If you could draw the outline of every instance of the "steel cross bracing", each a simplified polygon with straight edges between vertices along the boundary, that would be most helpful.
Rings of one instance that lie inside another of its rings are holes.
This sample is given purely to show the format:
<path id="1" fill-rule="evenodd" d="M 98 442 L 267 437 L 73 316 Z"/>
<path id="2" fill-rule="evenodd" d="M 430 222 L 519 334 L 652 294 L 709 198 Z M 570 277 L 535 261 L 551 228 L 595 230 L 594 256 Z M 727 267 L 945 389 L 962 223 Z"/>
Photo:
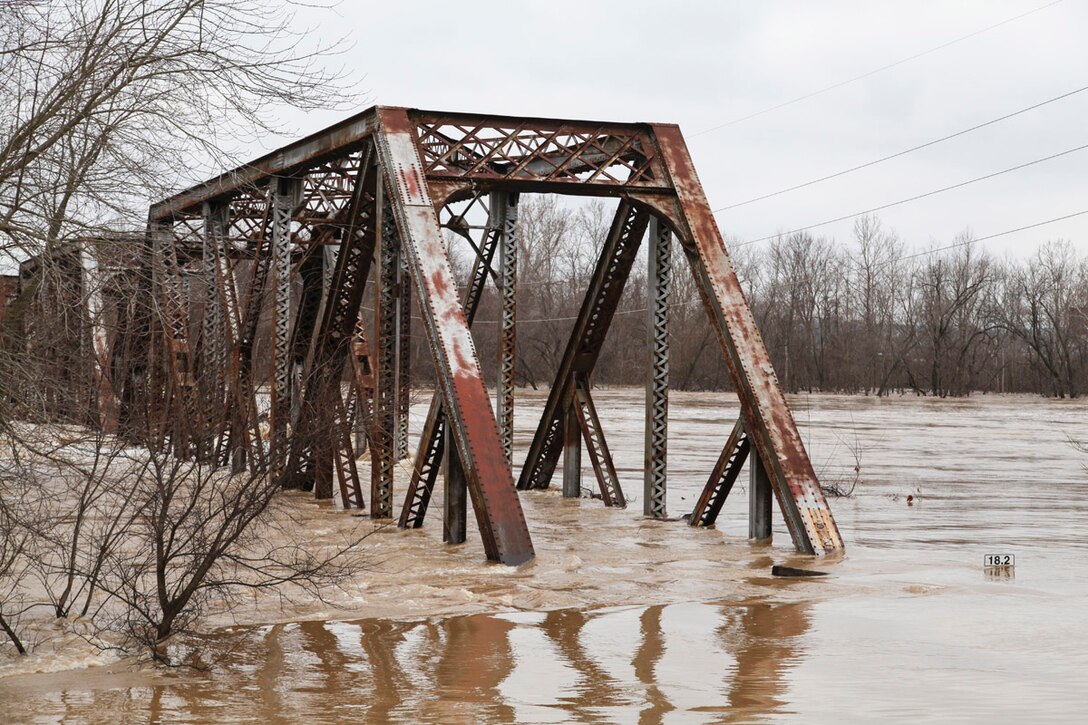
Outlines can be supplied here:
<path id="1" fill-rule="evenodd" d="M 614 464 L 612 456 L 607 446 L 596 409 L 591 396 L 588 380 L 582 375 L 577 375 L 571 404 L 575 412 L 596 477 L 603 502 L 607 506 L 626 507 L 626 500 Z"/>
<path id="2" fill-rule="evenodd" d="M 381 206 L 382 212 L 379 268 L 378 301 L 376 309 L 377 329 L 376 381 L 373 446 L 371 452 L 372 469 L 371 514 L 372 518 L 388 518 L 392 516 L 393 479 L 396 459 L 396 439 L 398 430 L 397 381 L 397 340 L 399 307 L 396 288 L 399 280 L 401 245 L 389 200 L 385 197 Z"/>
<path id="3" fill-rule="evenodd" d="M 200 421 L 202 411 L 177 405 L 191 398 L 184 379 L 191 372 L 184 303 L 176 299 L 180 269 L 201 256 L 202 244 L 221 239 L 207 251 L 234 260 L 271 256 L 276 298 L 271 458 L 289 481 L 314 482 L 316 466 L 340 472 L 353 500 L 350 437 L 339 433 L 361 416 L 371 442 L 387 421 L 391 453 L 403 453 L 403 406 L 406 400 L 407 294 L 393 295 L 392 368 L 403 372 L 391 395 L 383 399 L 380 360 L 373 414 L 358 405 L 359 387 L 344 401 L 340 388 L 363 288 L 378 237 L 400 238 L 399 262 L 410 278 L 438 383 L 400 523 L 411 527 L 422 523 L 444 445 L 454 446 L 457 475 L 469 493 L 488 558 L 509 563 L 524 561 L 534 553 L 514 484 L 509 445 L 512 367 L 501 373 L 497 406 L 492 409 L 469 330 L 474 305 L 471 288 L 461 304 L 441 234 L 451 205 L 491 196 L 509 201 L 529 192 L 618 197 L 618 208 L 520 476 L 518 488 L 547 487 L 563 448 L 565 423 L 571 419 L 584 437 L 600 481 L 610 479 L 602 428 L 583 396 L 643 237 L 651 221 L 650 328 L 647 440 L 648 513 L 664 516 L 667 393 L 668 241 L 673 234 L 687 259 L 740 400 L 742 428 L 799 552 L 826 554 L 842 551 L 842 541 L 781 391 L 678 127 L 662 124 L 625 124 L 435 112 L 377 107 L 154 205 L 149 220 L 156 237 L 157 296 L 166 300 L 155 333 L 142 337 L 166 348 L 148 350 L 149 360 L 163 360 L 166 375 L 152 374 L 150 410 L 164 411 L 174 404 L 179 420 L 152 424 L 174 440 L 176 452 L 188 454 L 187 440 L 221 437 L 232 425 L 248 435 L 256 388 L 239 363 L 233 418 Z M 211 305 L 199 370 L 216 371 L 220 350 L 247 348 L 252 305 L 232 304 L 234 263 L 212 265 L 224 317 L 219 328 Z M 493 244 L 515 242 L 516 225 L 506 214 L 510 229 L 496 228 L 479 241 L 479 263 L 471 285 L 498 276 L 503 328 L 513 350 L 513 245 L 492 271 Z M 694 523 L 710 524 L 743 458 L 736 442 L 726 446 Z M 314 248 L 333 244 L 341 247 L 320 319 L 323 254 Z M 302 293 L 293 309 L 285 277 L 295 269 L 303 279 Z M 225 221 L 205 225 L 204 204 L 230 207 Z M 302 366 L 304 374 L 290 397 L 296 414 L 287 420 L 288 375 Z M 164 261 L 162 236 L 172 236 L 177 262 Z M 383 445 L 371 445 L 375 470 L 381 467 Z M 138 399 L 140 391 L 122 391 L 122 399 Z M 249 449 L 263 447 L 255 430 Z M 216 387 L 210 381 L 198 380 L 201 391 Z M 377 358 L 384 357 L 379 329 Z M 293 322 L 288 344 L 285 321 Z"/>
<path id="4" fill-rule="evenodd" d="M 521 472 L 518 488 L 547 488 L 563 448 L 563 431 L 574 389 L 576 374 L 590 378 L 635 259 L 649 220 L 649 214 L 626 201 L 621 201 L 592 277 L 590 284 L 568 342 L 540 421 Z"/>
<path id="5" fill-rule="evenodd" d="M 496 414 L 503 450 L 508 464 L 512 465 L 513 458 L 515 362 L 516 350 L 516 290 L 518 239 L 517 234 L 517 196 L 513 194 L 498 194 L 492 209 L 497 210 L 502 222 L 502 230 L 499 248 L 499 289 L 501 300 L 501 313 L 499 329 L 499 377 L 496 387 Z"/>
<path id="6" fill-rule="evenodd" d="M 292 438 L 289 466 L 292 474 L 307 461 L 326 470 L 315 482 L 328 480 L 327 490 L 317 490 L 318 496 L 331 497 L 332 459 L 338 455 L 335 448 L 343 443 L 343 435 L 330 435 L 336 428 L 335 413 L 342 405 L 340 382 L 348 356 L 376 243 L 376 227 L 380 222 L 375 211 L 380 185 L 372 147 L 368 147 L 362 152 L 349 202 L 344 209 L 340 228 L 340 249 L 329 284 L 327 299 L 304 372 L 299 420 Z"/>
<path id="7" fill-rule="evenodd" d="M 476 252 L 468 286 L 464 294 L 463 308 L 467 324 L 471 327 L 488 278 L 498 279 L 492 265 L 504 224 L 504 217 L 499 212 L 500 207 L 492 202 L 490 195 L 475 194 L 460 212 L 456 213 L 448 206 L 441 210 L 449 217 L 442 224 L 442 228 L 452 231 L 465 239 Z M 402 528 L 418 528 L 423 525 L 441 466 L 445 449 L 446 423 L 440 394 L 436 392 L 432 398 L 424 425 L 411 478 L 398 524 Z M 473 229 L 465 219 L 474 210 L 484 215 L 487 221 L 483 229 Z M 473 234 L 479 232 L 481 237 L 479 242 L 474 241 Z"/>
<path id="8" fill-rule="evenodd" d="M 692 526 L 713 526 L 749 454 L 750 444 L 742 419 L 738 419 L 733 428 L 708 480 L 695 505 L 689 521 Z"/>
<path id="9" fill-rule="evenodd" d="M 650 223 L 648 260 L 649 364 L 649 378 L 647 383 L 645 423 L 644 515 L 662 519 L 666 517 L 666 486 L 669 362 L 668 320 L 671 279 L 671 230 L 655 217 Z"/>

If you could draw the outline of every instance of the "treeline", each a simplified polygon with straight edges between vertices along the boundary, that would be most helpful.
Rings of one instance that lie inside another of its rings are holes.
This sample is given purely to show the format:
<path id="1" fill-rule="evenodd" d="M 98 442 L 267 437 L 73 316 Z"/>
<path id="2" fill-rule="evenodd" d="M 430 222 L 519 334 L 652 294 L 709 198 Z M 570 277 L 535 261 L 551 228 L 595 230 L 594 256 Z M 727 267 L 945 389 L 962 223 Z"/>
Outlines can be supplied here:
<path id="1" fill-rule="evenodd" d="M 850 240 L 835 240 L 801 232 L 756 245 L 727 243 L 778 376 L 788 392 L 823 391 L 884 395 L 903 392 L 945 397 L 981 392 L 1025 392 L 1073 398 L 1088 391 L 1088 258 L 1066 241 L 1048 241 L 1027 258 L 1002 260 L 973 243 L 969 233 L 922 250 L 909 245 L 872 216 L 857 219 Z M 528 197 L 522 200 L 518 303 L 518 373 L 521 384 L 544 387 L 550 383 L 580 305 L 611 217 L 611 205 L 602 202 L 570 207 L 552 197 Z M 675 245 L 671 327 L 671 377 L 676 389 L 720 390 L 732 387 L 716 338 L 708 324 L 681 248 Z M 646 380 L 646 265 L 644 256 L 634 268 L 595 375 L 595 384 L 640 385 Z M 497 303 L 492 291 L 484 298 L 474 331 L 486 373 L 494 376 Z M 454 249 L 455 265 L 466 274 L 468 254 Z M 419 339 L 419 356 L 427 355 Z"/>

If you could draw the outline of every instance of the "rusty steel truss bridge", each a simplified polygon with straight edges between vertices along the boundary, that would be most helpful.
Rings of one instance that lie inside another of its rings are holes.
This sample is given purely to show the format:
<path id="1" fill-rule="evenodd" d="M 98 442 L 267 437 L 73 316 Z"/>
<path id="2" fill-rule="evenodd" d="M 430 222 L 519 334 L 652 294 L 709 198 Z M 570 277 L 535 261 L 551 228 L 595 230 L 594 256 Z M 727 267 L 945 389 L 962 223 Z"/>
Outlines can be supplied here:
<path id="1" fill-rule="evenodd" d="M 548 488 L 562 455 L 562 489 L 565 496 L 580 496 L 583 442 L 605 506 L 627 505 L 590 391 L 594 367 L 641 245 L 648 246 L 644 515 L 665 518 L 669 350 L 668 327 L 674 239 L 688 262 L 739 398 L 741 412 L 689 518 L 691 526 L 713 526 L 746 460 L 750 459 L 749 537 L 770 538 L 773 492 L 797 551 L 819 555 L 841 553 L 843 543 L 775 374 L 679 128 L 672 124 L 614 123 L 440 112 L 378 106 L 153 205 L 149 214 L 147 316 L 142 325 L 147 368 L 103 389 L 123 399 L 102 402 L 103 411 L 144 399 L 149 436 L 179 455 L 273 475 L 286 487 L 312 489 L 322 499 L 339 494 L 343 507 L 363 509 L 365 496 L 356 461 L 365 447 L 370 453 L 369 512 L 373 518 L 398 518 L 400 527 L 422 527 L 440 471 L 444 471 L 443 537 L 452 544 L 465 541 L 469 498 L 488 559 L 518 565 L 535 555 L 518 492 Z M 524 192 L 617 198 L 618 205 L 527 455 L 514 461 L 513 430 L 519 197 Z M 394 509 L 394 470 L 408 452 L 409 353 L 412 296 L 435 367 L 437 381 L 399 513 Z M 470 330 L 485 287 L 494 284 L 501 307 L 496 400 L 489 397 Z M 254 356 L 263 300 L 272 297 L 271 384 L 267 397 L 256 381 Z M 467 285 L 459 290 L 446 249 L 450 234 L 469 243 L 475 259 Z M 371 276 L 375 300 L 372 319 L 365 314 L 364 296 Z"/>

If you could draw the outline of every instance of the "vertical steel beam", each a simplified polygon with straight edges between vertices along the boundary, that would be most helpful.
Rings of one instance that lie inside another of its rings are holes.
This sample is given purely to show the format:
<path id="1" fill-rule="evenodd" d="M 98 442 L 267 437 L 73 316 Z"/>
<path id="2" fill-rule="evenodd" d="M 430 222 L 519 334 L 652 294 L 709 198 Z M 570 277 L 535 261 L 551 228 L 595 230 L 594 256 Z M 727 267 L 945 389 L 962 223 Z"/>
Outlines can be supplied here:
<path id="1" fill-rule="evenodd" d="M 375 446 L 371 453 L 372 471 L 371 518 L 388 518 L 392 516 L 392 496 L 395 465 L 398 409 L 397 404 L 397 354 L 398 312 L 397 287 L 400 269 L 400 239 L 388 197 L 380 184 L 379 197 L 382 203 L 378 206 L 380 219 L 379 256 L 376 315 L 377 333 L 376 377 L 374 431 Z"/>
<path id="2" fill-rule="evenodd" d="M 803 553 L 825 555 L 841 552 L 844 548 L 841 536 L 826 501 L 751 312 L 678 126 L 660 124 L 652 126 L 661 157 L 676 192 L 676 224 L 709 320 L 717 335 L 739 397 L 746 430 L 764 463 L 796 549 Z"/>
<path id="3" fill-rule="evenodd" d="M 104 283 L 95 253 L 89 242 L 85 241 L 78 246 L 82 267 L 82 279 L 91 339 L 91 361 L 96 401 L 98 425 L 101 431 L 108 434 L 117 433 L 117 424 L 118 406 L 110 374 L 110 361 L 108 337 L 104 316 L 103 287 Z"/>
<path id="4" fill-rule="evenodd" d="M 287 435 L 291 412 L 293 359 L 290 348 L 291 334 L 291 262 L 290 258 L 291 226 L 293 211 L 300 199 L 302 188 L 301 180 L 282 178 L 273 182 L 272 247 L 271 269 L 274 279 L 274 310 L 273 381 L 270 412 L 272 469 L 275 475 L 282 475 L 287 463 Z"/>
<path id="5" fill-rule="evenodd" d="M 318 413 L 315 417 L 313 448 L 314 495 L 316 499 L 328 499 L 333 497 L 333 481 L 339 462 L 341 442 L 341 434 L 338 427 L 343 420 L 333 412 L 342 407 L 342 395 L 340 389 L 340 371 L 342 363 L 335 373 L 331 370 L 325 373 L 316 370 L 317 364 L 310 369 L 323 377 L 328 376 L 329 380 L 320 384 L 324 389 Z M 330 308 L 339 303 L 336 298 L 345 292 L 339 285 L 333 286 L 342 245 L 350 244 L 351 240 L 343 239 L 341 245 L 325 244 L 320 250 L 323 255 L 322 296 L 321 312 L 319 318 L 323 324 L 313 342 L 314 346 L 323 344 L 328 333 L 324 323 L 329 317 Z M 358 177 L 364 176 L 365 170 L 360 169 Z"/>
<path id="6" fill-rule="evenodd" d="M 572 395 L 571 399 L 564 412 L 563 437 L 563 475 L 562 492 L 564 498 L 579 498 L 581 494 L 581 469 L 582 433 L 578 418 L 577 407 Z"/>
<path id="7" fill-rule="evenodd" d="M 341 378 L 348 358 L 376 242 L 374 196 L 376 173 L 371 147 L 361 150 L 353 190 L 348 205 L 336 211 L 336 217 L 317 238 L 317 243 L 327 243 L 339 237 L 340 246 L 317 331 L 313 334 L 303 380 L 298 421 L 293 430 L 287 476 L 304 484 L 307 474 L 313 477 L 316 496 L 331 497 L 334 460 L 345 436 L 338 436 L 336 410 L 342 406 Z M 304 293 L 296 333 L 305 309 L 312 308 L 312 295 L 306 295 L 307 267 L 303 265 Z M 311 283 L 317 278 L 320 293 L 320 269 L 313 269 L 309 275 Z M 301 345 L 301 335 L 294 335 L 296 353 Z M 315 257 L 320 260 L 326 255 L 316 249 Z M 315 475 L 315 465 L 320 466 Z"/>
<path id="8" fill-rule="evenodd" d="M 749 469 L 750 474 L 749 495 L 749 539 L 760 541 L 769 541 L 772 536 L 772 505 L 773 493 L 771 481 L 766 468 L 758 455 L 750 456 Z"/>
<path id="9" fill-rule="evenodd" d="M 396 400 L 397 412 L 395 460 L 405 460 L 409 453 L 409 418 L 411 402 L 411 286 L 406 261 L 403 255 L 399 255 L 397 290 L 397 331 Z"/>
<path id="10" fill-rule="evenodd" d="M 353 333 L 351 345 L 351 361 L 355 411 L 353 425 L 356 456 L 369 446 L 373 420 L 373 399 L 375 385 L 368 343 L 362 311 L 361 309 Z"/>
<path id="11" fill-rule="evenodd" d="M 452 545 L 464 543 L 467 537 L 467 507 L 468 499 L 465 473 L 455 445 L 449 440 L 450 434 L 448 428 L 446 434 L 447 440 L 444 447 L 447 452 L 445 459 L 443 522 L 443 541 Z"/>
<path id="12" fill-rule="evenodd" d="M 496 415 L 500 437 L 507 463 L 512 466 L 514 423 L 514 380 L 516 349 L 516 295 L 518 243 L 517 232 L 517 195 L 512 193 L 493 193 L 491 212 L 502 219 L 502 231 L 499 247 L 499 290 L 501 301 L 501 308 L 499 332 L 499 372 L 496 387 Z"/>
<path id="13" fill-rule="evenodd" d="M 188 294 L 183 288 L 176 250 L 176 239 L 170 222 L 156 222 L 151 225 L 153 252 L 154 296 L 161 306 L 162 326 L 166 348 L 165 355 L 166 379 L 165 404 L 159 412 L 159 419 L 152 426 L 159 426 L 158 436 L 169 436 L 174 454 L 180 457 L 186 456 L 197 432 L 202 429 L 201 419 L 204 412 L 195 397 L 192 353 L 188 338 Z"/>
<path id="14" fill-rule="evenodd" d="M 402 236 L 403 250 L 407 255 L 435 365 L 452 442 L 461 461 L 487 558 L 512 565 L 523 563 L 535 555 L 510 468 L 506 461 L 469 328 L 460 302 L 416 142 L 416 127 L 404 109 L 377 108 L 377 141 L 383 167 L 388 170 L 394 210 Z"/>
<path id="15" fill-rule="evenodd" d="M 666 517 L 669 347 L 668 333 L 669 299 L 671 280 L 671 230 L 656 217 L 650 219 L 647 288 L 649 356 L 649 375 L 646 394 L 646 404 L 644 490 L 644 515 L 662 519 Z"/>
<path id="16" fill-rule="evenodd" d="M 224 405 L 224 388 L 227 358 L 227 325 L 222 270 L 223 247 L 228 224 L 229 204 L 207 204 L 203 205 L 204 217 L 201 274 L 204 287 L 204 312 L 202 326 L 203 341 L 200 377 L 203 395 L 203 417 L 204 429 L 200 433 L 201 457 L 215 456 L 217 452 L 219 435 L 222 429 Z"/>

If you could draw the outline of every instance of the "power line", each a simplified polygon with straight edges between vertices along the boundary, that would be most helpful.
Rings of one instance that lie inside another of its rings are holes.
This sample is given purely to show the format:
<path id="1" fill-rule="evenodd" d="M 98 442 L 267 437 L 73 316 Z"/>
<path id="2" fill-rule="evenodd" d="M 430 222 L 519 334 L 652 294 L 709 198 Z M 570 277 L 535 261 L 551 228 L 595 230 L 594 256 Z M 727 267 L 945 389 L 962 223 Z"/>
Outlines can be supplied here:
<path id="1" fill-rule="evenodd" d="M 874 160 L 777 191 L 719 208 L 712 211 L 719 212 L 743 206 L 790 192 L 845 175 L 940 143 L 995 124 L 1088 90 L 1088 85 L 1007 114 L 953 133 Z"/>
<path id="2" fill-rule="evenodd" d="M 941 247 L 898 257 L 895 261 L 910 259 L 985 241 L 1064 220 L 1088 214 L 1088 209 L 1054 218 L 977 238 L 966 240 Z"/>
<path id="3" fill-rule="evenodd" d="M 780 109 L 836 89 L 938 51 L 1025 17 L 1060 3 L 1063 0 L 1054 1 L 1020 14 L 921 52 L 896 61 L 859 75 L 753 113 L 743 116 L 694 134 L 692 137 L 698 137 Z"/>
<path id="4" fill-rule="evenodd" d="M 861 211 L 849 214 L 802 227 L 787 232 L 774 234 L 733 245 L 737 247 L 746 246 L 784 235 L 788 235 L 801 232 L 872 213 L 962 187 L 1051 160 L 1088 148 L 1086 144 L 1045 157 L 1037 159 L 1012 167 L 910 197 Z"/>

